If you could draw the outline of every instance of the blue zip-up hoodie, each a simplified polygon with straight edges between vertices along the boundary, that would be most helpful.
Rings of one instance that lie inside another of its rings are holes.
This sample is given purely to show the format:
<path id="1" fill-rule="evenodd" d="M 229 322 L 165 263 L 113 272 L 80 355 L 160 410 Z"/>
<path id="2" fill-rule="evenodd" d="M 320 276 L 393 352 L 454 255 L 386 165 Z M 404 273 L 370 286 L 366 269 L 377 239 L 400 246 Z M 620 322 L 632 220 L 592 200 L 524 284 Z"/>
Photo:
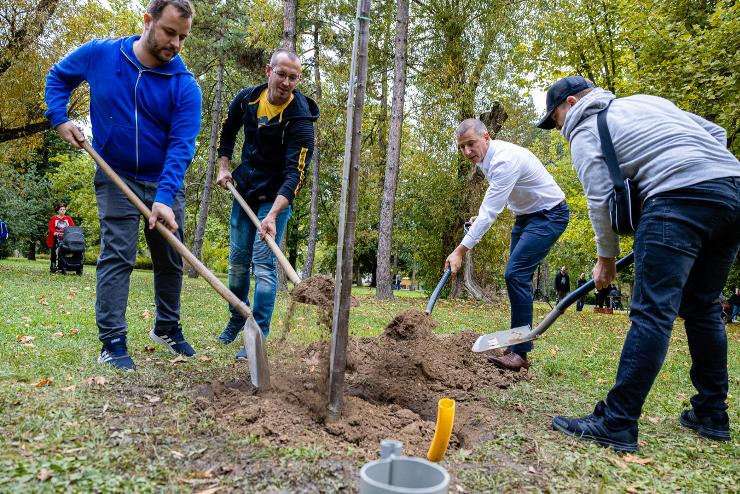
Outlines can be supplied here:
<path id="1" fill-rule="evenodd" d="M 67 108 L 72 91 L 85 80 L 90 85 L 90 114 L 94 139 L 93 146 L 112 168 L 121 174 L 142 181 L 159 182 L 155 201 L 171 206 L 177 193 L 182 186 L 186 170 L 194 156 L 195 140 L 201 128 L 201 91 L 192 73 L 188 71 L 179 55 L 164 65 L 154 68 L 145 67 L 136 59 L 132 44 L 141 37 L 137 35 L 128 38 L 112 39 L 95 39 L 83 45 L 53 66 L 46 80 L 45 97 L 48 109 L 45 115 L 55 127 L 69 120 Z"/>

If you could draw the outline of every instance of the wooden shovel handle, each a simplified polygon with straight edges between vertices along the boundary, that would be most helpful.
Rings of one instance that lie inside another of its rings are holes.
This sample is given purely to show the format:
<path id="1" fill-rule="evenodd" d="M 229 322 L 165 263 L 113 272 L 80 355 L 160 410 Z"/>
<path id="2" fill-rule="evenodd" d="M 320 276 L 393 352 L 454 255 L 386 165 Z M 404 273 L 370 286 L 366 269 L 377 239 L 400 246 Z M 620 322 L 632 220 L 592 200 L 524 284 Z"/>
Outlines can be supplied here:
<path id="1" fill-rule="evenodd" d="M 186 248 L 184 244 L 162 223 L 156 222 L 156 229 L 165 239 L 216 291 L 222 297 L 239 311 L 241 315 L 248 319 L 253 316 L 250 309 L 232 292 Z M 127 197 L 130 201 L 148 221 L 151 215 L 151 211 L 141 200 L 121 179 L 118 175 L 93 148 L 88 141 L 84 140 L 80 144 L 90 155 L 104 172 Z"/>
<path id="2" fill-rule="evenodd" d="M 290 281 L 295 285 L 301 282 L 300 278 L 288 260 L 282 252 L 272 236 L 268 234 L 264 239 L 282 267 Z M 227 182 L 227 187 L 258 230 L 261 228 L 261 222 L 231 182 Z"/>

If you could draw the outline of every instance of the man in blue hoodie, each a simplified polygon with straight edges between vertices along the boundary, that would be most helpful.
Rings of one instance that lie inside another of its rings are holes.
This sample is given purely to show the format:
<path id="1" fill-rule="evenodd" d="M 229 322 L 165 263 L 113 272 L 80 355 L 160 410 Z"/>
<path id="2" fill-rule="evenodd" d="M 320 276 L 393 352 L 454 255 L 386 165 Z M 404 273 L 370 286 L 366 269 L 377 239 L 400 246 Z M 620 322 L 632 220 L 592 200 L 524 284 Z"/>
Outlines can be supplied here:
<path id="1" fill-rule="evenodd" d="M 608 109 L 607 122 L 621 174 L 635 183 L 643 207 L 634 239 L 635 277 L 630 315 L 631 325 L 621 354 L 616 381 L 605 400 L 597 403 L 594 413 L 581 418 L 553 417 L 552 427 L 568 435 L 628 453 L 638 449 L 638 422 L 646 397 L 664 361 L 676 316 L 683 317 L 692 361 L 690 376 L 697 393 L 691 399 L 692 408 L 681 412 L 680 424 L 709 439 L 730 441 L 726 399 L 728 392 L 727 339 L 718 299 L 740 247 L 740 163 L 727 149 L 726 130 L 698 116 L 678 109 L 670 100 L 642 94 L 616 99 L 612 93 L 577 75 L 558 80 L 547 93 L 547 112 L 537 126 L 547 129 L 559 128 L 571 146 L 571 161 L 584 187 L 591 222 L 595 232 L 598 259 L 592 275 L 597 288 L 607 287 L 616 277 L 615 260 L 619 253 L 619 237 L 611 228 L 607 198 L 613 188 L 597 129 L 597 114 Z"/>
<path id="2" fill-rule="evenodd" d="M 279 244 L 291 213 L 291 206 L 303 183 L 314 148 L 314 121 L 319 117 L 319 110 L 315 102 L 295 89 L 301 77 L 301 63 L 295 52 L 285 49 L 277 49 L 272 55 L 266 69 L 267 83 L 246 88 L 239 92 L 230 104 L 228 114 L 222 128 L 218 152 L 219 171 L 217 181 L 224 188 L 227 182 L 232 182 L 261 221 L 261 229 L 257 230 L 236 200 L 232 204 L 230 223 L 229 288 L 247 304 L 250 281 L 250 268 L 254 270 L 255 280 L 253 314 L 264 335 L 268 336 L 277 289 L 276 259 L 263 239 L 267 233 Z M 225 344 L 233 342 L 245 323 L 244 318 L 230 305 L 230 319 L 218 340 Z M 231 174 L 229 165 L 239 130 L 243 130 L 244 136 L 240 165 Z M 246 358 L 246 351 L 243 347 L 237 354 L 237 359 Z"/>
<path id="3" fill-rule="evenodd" d="M 145 234 L 153 262 L 156 318 L 149 337 L 175 353 L 191 357 L 195 352 L 184 338 L 180 324 L 180 298 L 182 283 L 182 258 L 153 228 L 158 220 L 181 239 L 184 220 L 185 197 L 182 188 L 185 172 L 193 158 L 195 142 L 201 123 L 201 91 L 193 75 L 188 71 L 178 54 L 191 28 L 193 8 L 189 0 L 152 0 L 143 16 L 144 26 L 142 35 L 118 39 L 95 39 L 83 45 L 52 67 L 47 79 L 45 94 L 48 109 L 46 116 L 60 136 L 74 147 L 79 148 L 84 135 L 66 113 L 72 91 L 85 80 L 90 86 L 90 115 L 95 149 L 152 211 Z M 135 365 L 128 353 L 126 341 L 127 325 L 125 317 L 131 272 L 135 264 L 140 213 L 99 168 L 94 180 L 101 234 L 101 249 L 97 264 L 96 317 L 102 348 L 99 361 L 120 369 L 133 370 Z"/>

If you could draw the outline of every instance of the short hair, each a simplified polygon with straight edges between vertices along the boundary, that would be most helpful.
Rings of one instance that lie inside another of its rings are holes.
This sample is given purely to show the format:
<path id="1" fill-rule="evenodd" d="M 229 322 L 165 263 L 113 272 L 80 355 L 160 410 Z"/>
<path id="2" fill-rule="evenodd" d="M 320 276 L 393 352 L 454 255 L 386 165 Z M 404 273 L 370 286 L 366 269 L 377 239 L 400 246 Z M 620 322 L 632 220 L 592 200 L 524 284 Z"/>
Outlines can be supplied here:
<path id="1" fill-rule="evenodd" d="M 488 132 L 486 125 L 480 120 L 473 118 L 469 118 L 462 121 L 458 126 L 455 132 L 456 137 L 460 137 L 470 130 L 473 129 L 477 135 L 481 136 Z"/>
<path id="2" fill-rule="evenodd" d="M 147 8 L 147 12 L 151 15 L 153 21 L 157 21 L 161 16 L 164 9 L 169 5 L 171 5 L 177 9 L 181 17 L 188 18 L 192 18 L 193 16 L 194 8 L 190 0 L 151 0 Z"/>
<path id="3" fill-rule="evenodd" d="M 66 203 L 62 202 L 58 203 L 57 202 L 54 206 L 54 212 L 58 212 L 58 211 L 61 207 L 65 207 L 66 209 Z"/>
<path id="4" fill-rule="evenodd" d="M 573 95 L 574 96 L 578 99 L 580 100 L 582 98 L 593 90 L 593 88 L 587 88 Z"/>
<path id="5" fill-rule="evenodd" d="M 283 55 L 287 57 L 292 61 L 296 62 L 300 65 L 301 61 L 295 51 L 287 48 L 279 48 L 274 51 L 271 55 L 269 63 L 272 68 L 277 64 L 279 56 Z"/>

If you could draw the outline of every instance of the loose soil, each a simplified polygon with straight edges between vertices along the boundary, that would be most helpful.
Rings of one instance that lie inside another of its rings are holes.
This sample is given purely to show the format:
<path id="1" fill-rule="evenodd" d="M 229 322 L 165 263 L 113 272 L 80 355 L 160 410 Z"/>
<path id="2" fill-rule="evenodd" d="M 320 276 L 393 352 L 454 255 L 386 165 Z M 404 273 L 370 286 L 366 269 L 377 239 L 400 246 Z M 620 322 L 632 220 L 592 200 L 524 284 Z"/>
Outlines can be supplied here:
<path id="1" fill-rule="evenodd" d="M 381 439 L 391 438 L 403 441 L 405 454 L 425 456 L 434 434 L 438 400 L 446 397 L 456 400 L 455 424 L 449 450 L 467 447 L 493 436 L 497 422 L 497 411 L 480 396 L 485 388 L 508 388 L 512 383 L 528 378 L 527 373 L 503 372 L 487 362 L 487 355 L 472 353 L 470 349 L 478 334 L 469 332 L 439 337 L 432 332 L 436 324 L 430 316 L 412 309 L 398 315 L 385 329 L 383 334 L 375 338 L 351 338 L 348 344 L 343 414 L 336 418 L 328 416 L 327 404 L 329 340 L 319 341 L 303 347 L 281 345 L 270 354 L 272 386 L 270 391 L 257 393 L 247 377 L 249 366 L 243 365 L 245 379 L 201 384 L 194 392 L 195 405 L 226 429 L 258 438 L 261 444 L 277 446 L 315 445 L 325 450 L 343 452 L 354 457 L 375 458 Z"/>
<path id="2" fill-rule="evenodd" d="M 334 302 L 335 287 L 335 283 L 333 279 L 322 276 L 313 276 L 301 281 L 295 286 L 291 292 L 292 299 L 297 302 L 325 307 L 332 307 Z M 351 299 L 351 306 L 355 306 L 359 305 L 359 301 L 353 296 Z"/>

